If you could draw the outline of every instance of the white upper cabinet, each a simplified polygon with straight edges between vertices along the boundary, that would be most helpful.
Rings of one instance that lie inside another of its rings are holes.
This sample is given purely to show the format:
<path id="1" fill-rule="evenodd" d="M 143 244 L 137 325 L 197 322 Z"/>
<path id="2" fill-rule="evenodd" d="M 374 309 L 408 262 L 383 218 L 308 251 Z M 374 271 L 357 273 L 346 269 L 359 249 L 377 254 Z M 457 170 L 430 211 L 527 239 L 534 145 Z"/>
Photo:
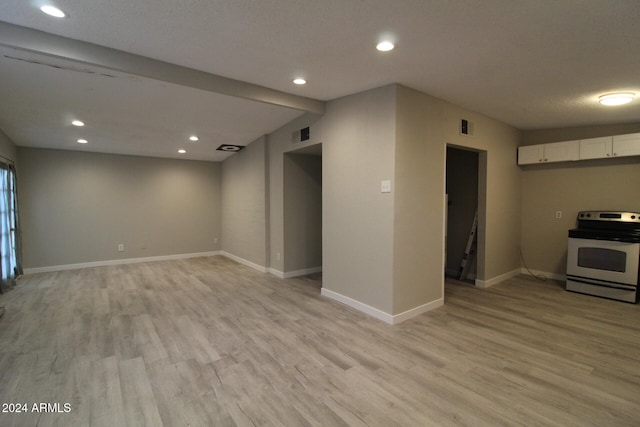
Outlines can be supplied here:
<path id="1" fill-rule="evenodd" d="M 577 141 L 569 141 L 554 143 L 518 147 L 518 165 L 552 162 L 571 161 L 579 159 L 580 141 L 576 140 Z"/>
<path id="2" fill-rule="evenodd" d="M 579 151 L 580 143 L 579 139 L 574 141 L 568 141 L 548 144 L 544 144 L 544 162 L 574 161 L 579 159 Z"/>
<path id="3" fill-rule="evenodd" d="M 619 135 L 613 136 L 613 148 L 612 152 L 613 156 L 619 157 L 626 156 L 635 156 L 640 155 L 640 133 L 635 133 L 633 134 Z"/>
<path id="4" fill-rule="evenodd" d="M 523 146 L 518 148 L 518 165 L 527 164 L 532 164 L 542 162 L 544 154 L 543 145 L 533 145 L 529 146 Z"/>
<path id="5" fill-rule="evenodd" d="M 634 156 L 640 156 L 640 133 L 610 136 L 570 141 L 518 147 L 518 164 L 520 165 L 579 160 L 596 159 L 603 159 L 615 157 Z"/>
<path id="6" fill-rule="evenodd" d="M 607 137 L 603 137 L 580 140 L 580 154 L 579 156 L 581 160 L 590 159 L 594 159 L 610 157 L 612 156 L 612 141 L 613 137 L 609 136 Z"/>

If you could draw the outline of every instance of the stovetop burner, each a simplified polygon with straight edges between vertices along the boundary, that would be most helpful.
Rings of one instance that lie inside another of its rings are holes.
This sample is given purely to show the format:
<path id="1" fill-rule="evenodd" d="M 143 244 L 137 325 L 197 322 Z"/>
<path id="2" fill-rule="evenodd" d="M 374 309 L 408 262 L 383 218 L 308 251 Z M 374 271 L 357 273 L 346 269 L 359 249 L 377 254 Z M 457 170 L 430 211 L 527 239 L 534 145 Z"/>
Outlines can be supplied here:
<path id="1" fill-rule="evenodd" d="M 633 230 L 626 231 L 622 230 L 609 230 L 591 229 L 578 228 L 569 230 L 569 237 L 578 238 L 599 240 L 618 241 L 622 242 L 639 243 L 640 241 L 640 230 L 633 231 Z"/>

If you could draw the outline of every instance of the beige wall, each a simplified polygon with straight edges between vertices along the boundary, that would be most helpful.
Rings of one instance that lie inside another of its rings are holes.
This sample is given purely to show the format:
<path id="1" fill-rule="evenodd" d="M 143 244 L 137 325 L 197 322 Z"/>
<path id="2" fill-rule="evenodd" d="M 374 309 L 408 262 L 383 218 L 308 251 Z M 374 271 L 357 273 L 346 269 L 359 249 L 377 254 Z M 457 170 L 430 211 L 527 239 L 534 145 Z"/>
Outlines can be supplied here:
<path id="1" fill-rule="evenodd" d="M 289 272 L 312 269 L 322 267 L 322 156 L 286 153 L 284 157 L 284 221 L 286 225 L 284 229 L 284 251 L 285 255 L 284 272 Z"/>
<path id="2" fill-rule="evenodd" d="M 312 128 L 311 139 L 304 143 L 292 143 L 292 132 L 313 124 L 321 118 L 321 116 L 309 115 L 303 115 L 279 129 L 268 135 L 267 156 L 269 198 L 268 205 L 268 221 L 269 245 L 268 256 L 270 260 L 270 266 L 275 273 L 285 273 L 285 260 L 286 256 L 284 239 L 285 233 L 284 210 L 284 152 L 319 143 L 317 128 Z"/>
<path id="3" fill-rule="evenodd" d="M 283 153 L 318 143 L 323 144 L 323 212 L 323 288 L 388 313 L 392 313 L 393 253 L 393 194 L 380 194 L 380 180 L 393 179 L 395 142 L 395 84 L 338 99 L 327 103 L 326 113 L 322 116 L 304 115 L 269 135 L 270 175 L 271 263 L 275 270 L 284 271 L 284 261 L 277 259 L 277 253 L 281 253 L 282 258 L 290 256 L 284 250 L 285 224 L 283 210 Z M 310 125 L 311 139 L 303 143 L 291 142 L 291 132 Z"/>
<path id="4" fill-rule="evenodd" d="M 321 134 L 323 145 L 323 230 L 325 238 L 323 248 L 323 287 L 388 313 L 393 313 L 393 234 L 394 194 L 380 193 L 381 180 L 393 180 L 394 174 L 396 86 L 392 85 L 339 99 L 328 103 L 321 125 Z"/>
<path id="5" fill-rule="evenodd" d="M 31 268 L 132 258 L 208 252 L 220 249 L 213 240 L 220 236 L 220 167 L 218 163 L 27 148 L 19 147 L 18 152 L 19 195 L 23 233 L 24 267 Z M 118 252 L 116 246 L 121 243 L 125 245 L 125 252 Z"/>
<path id="6" fill-rule="evenodd" d="M 630 157 L 539 165 L 523 166 L 522 205 L 522 249 L 527 265 L 530 269 L 562 277 L 566 274 L 566 257 L 568 230 L 575 227 L 577 214 L 580 210 L 625 210 L 640 212 L 640 185 L 635 184 L 640 180 L 640 157 Z M 524 132 L 523 141 L 527 144 L 535 144 L 619 134 L 640 132 L 640 124 L 555 129 Z M 555 216 L 556 211 L 562 211 L 562 218 L 557 220 Z"/>
<path id="7" fill-rule="evenodd" d="M 521 172 L 515 163 L 515 155 L 520 138 L 519 131 L 498 121 L 402 86 L 398 86 L 396 155 L 395 164 L 396 176 L 394 246 L 394 314 L 443 298 L 445 183 L 446 170 L 445 153 L 447 144 L 479 151 L 482 190 L 479 196 L 480 223 L 478 245 L 482 250 L 478 260 L 478 279 L 481 284 L 489 284 L 519 270 Z M 459 118 L 465 118 L 473 124 L 473 135 L 459 135 Z"/>
<path id="8" fill-rule="evenodd" d="M 397 86 L 395 160 L 394 249 L 393 314 L 397 314 L 424 304 L 443 299 L 444 255 L 444 221 L 445 171 L 444 110 L 442 101 L 406 87 Z"/>
<path id="9" fill-rule="evenodd" d="M 229 157 L 222 164 L 222 199 L 221 203 L 222 215 L 222 250 L 248 261 L 264 267 L 268 266 L 267 214 L 266 210 L 267 202 L 266 137 L 262 137 L 247 146 L 244 150 Z"/>
<path id="10" fill-rule="evenodd" d="M 446 103 L 444 125 L 445 143 L 480 151 L 479 178 L 479 213 L 477 275 L 480 284 L 491 284 L 509 274 L 514 273 L 521 267 L 519 258 L 522 178 L 522 173 L 516 162 L 517 148 L 521 139 L 521 132 L 505 124 L 481 114 Z M 460 118 L 468 119 L 473 125 L 473 135 L 461 135 L 459 131 Z"/>
<path id="11" fill-rule="evenodd" d="M 284 153 L 319 143 L 323 146 L 323 288 L 392 315 L 435 302 L 443 299 L 445 155 L 446 143 L 480 151 L 483 198 L 487 200 L 486 215 L 482 216 L 484 258 L 478 272 L 481 280 L 498 279 L 519 269 L 521 171 L 514 162 L 520 135 L 518 131 L 497 121 L 399 85 L 391 85 L 328 102 L 325 116 L 302 116 L 268 136 L 270 204 L 271 267 L 278 271 L 285 271 L 285 259 L 290 256 L 285 240 L 287 223 L 284 213 Z M 474 135 L 461 137 L 458 133 L 458 123 L 461 115 L 474 123 Z M 292 143 L 290 133 L 310 125 L 311 139 L 304 143 Z M 380 193 L 381 180 L 392 180 L 392 194 Z"/>
<path id="12" fill-rule="evenodd" d="M 6 158 L 15 162 L 17 157 L 17 148 L 13 141 L 0 129 L 0 155 Z"/>

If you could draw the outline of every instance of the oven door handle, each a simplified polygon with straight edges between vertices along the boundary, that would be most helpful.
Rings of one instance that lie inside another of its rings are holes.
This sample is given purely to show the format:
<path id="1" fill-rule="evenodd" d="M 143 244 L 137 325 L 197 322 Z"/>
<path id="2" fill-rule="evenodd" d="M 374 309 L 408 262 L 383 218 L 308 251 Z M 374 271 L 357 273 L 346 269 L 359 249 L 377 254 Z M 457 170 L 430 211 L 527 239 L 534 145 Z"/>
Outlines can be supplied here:
<path id="1" fill-rule="evenodd" d="M 637 287 L 632 285 L 618 284 L 620 283 L 605 282 L 596 280 L 592 280 L 585 278 L 579 276 L 567 275 L 567 279 L 576 282 L 592 285 L 605 287 L 623 290 L 631 291 L 635 291 Z"/>

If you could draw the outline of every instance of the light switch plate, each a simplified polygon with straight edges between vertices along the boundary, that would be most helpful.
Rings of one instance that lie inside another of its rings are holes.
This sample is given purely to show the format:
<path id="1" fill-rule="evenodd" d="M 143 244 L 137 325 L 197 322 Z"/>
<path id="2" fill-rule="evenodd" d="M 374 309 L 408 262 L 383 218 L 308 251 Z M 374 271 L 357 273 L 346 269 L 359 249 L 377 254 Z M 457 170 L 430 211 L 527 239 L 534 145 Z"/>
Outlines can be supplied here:
<path id="1" fill-rule="evenodd" d="M 389 180 L 385 180 L 381 181 L 381 193 L 391 193 L 391 181 Z"/>

